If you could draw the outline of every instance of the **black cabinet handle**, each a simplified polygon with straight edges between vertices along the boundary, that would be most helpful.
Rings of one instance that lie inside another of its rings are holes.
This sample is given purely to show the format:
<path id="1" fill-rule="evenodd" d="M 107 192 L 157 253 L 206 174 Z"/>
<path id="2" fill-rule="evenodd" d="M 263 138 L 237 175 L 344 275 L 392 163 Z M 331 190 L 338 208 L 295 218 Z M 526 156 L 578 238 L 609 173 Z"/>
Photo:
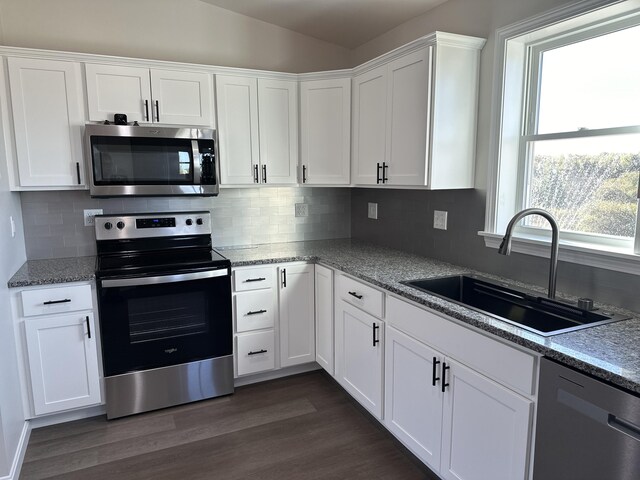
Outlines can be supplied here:
<path id="1" fill-rule="evenodd" d="M 302 174 L 302 183 L 306 183 L 306 170 L 307 168 L 304 164 L 302 168 L 303 169 Z"/>
<path id="2" fill-rule="evenodd" d="M 77 180 L 79 186 L 81 184 L 80 167 L 80 163 L 78 162 L 76 162 L 76 166 Z"/>
<path id="3" fill-rule="evenodd" d="M 387 170 L 389 167 L 384 161 L 382 164 L 382 182 L 383 184 L 388 182 L 388 178 L 386 174 Z"/>
<path id="4" fill-rule="evenodd" d="M 145 107 L 145 118 L 148 123 L 149 120 L 149 101 L 147 100 L 144 101 Z"/>
<path id="5" fill-rule="evenodd" d="M 373 345 L 374 347 L 380 342 L 376 335 L 377 331 L 380 327 L 375 323 L 373 323 L 373 330 L 372 328 L 373 336 Z"/>
<path id="6" fill-rule="evenodd" d="M 43 302 L 43 305 L 50 305 L 54 304 L 67 303 L 71 302 L 71 299 L 65 299 L 61 300 L 49 301 Z"/>
<path id="7" fill-rule="evenodd" d="M 262 167 L 263 171 L 263 183 L 267 183 L 267 165 L 263 165 Z"/>
<path id="8" fill-rule="evenodd" d="M 377 163 L 377 164 L 376 183 L 379 184 L 381 183 L 381 180 L 380 171 L 382 167 L 381 167 L 380 163 Z"/>
<path id="9" fill-rule="evenodd" d="M 353 292 L 349 291 L 348 294 L 360 300 L 364 297 L 361 295 L 359 295 L 355 292 Z"/>
<path id="10" fill-rule="evenodd" d="M 159 122 L 160 122 L 159 113 L 159 101 L 157 100 L 155 101 L 156 113 L 156 121 Z"/>
<path id="11" fill-rule="evenodd" d="M 264 281 L 267 279 L 264 277 L 260 277 L 258 278 L 250 278 L 245 280 L 244 282 L 246 283 L 255 282 Z"/>
<path id="12" fill-rule="evenodd" d="M 282 287 L 285 288 L 286 288 L 286 269 L 282 269 Z"/>
<path id="13" fill-rule="evenodd" d="M 451 368 L 445 363 L 447 362 L 443 362 L 442 371 L 442 392 L 444 393 L 447 386 L 448 388 L 449 384 L 448 382 L 447 384 L 446 377 L 446 372 Z"/>
<path id="14" fill-rule="evenodd" d="M 85 319 L 87 328 L 88 336 L 89 340 L 91 337 L 91 330 L 90 325 L 89 316 L 86 316 Z"/>
<path id="15" fill-rule="evenodd" d="M 265 353 L 267 353 L 267 351 L 266 349 L 262 349 L 258 351 L 251 351 L 247 354 L 250 356 Z"/>
<path id="16" fill-rule="evenodd" d="M 255 164 L 254 167 L 254 183 L 259 183 L 259 168 L 257 164 Z"/>
<path id="17" fill-rule="evenodd" d="M 264 309 L 260 309 L 262 310 L 252 311 L 250 311 L 245 314 L 247 315 L 255 315 L 265 313 L 268 311 Z"/>
<path id="18" fill-rule="evenodd" d="M 440 379 L 441 378 L 436 376 L 437 372 L 437 367 L 440 363 L 440 362 L 434 355 L 432 366 L 433 364 L 432 377 L 432 386 L 435 386 L 436 384 Z"/>

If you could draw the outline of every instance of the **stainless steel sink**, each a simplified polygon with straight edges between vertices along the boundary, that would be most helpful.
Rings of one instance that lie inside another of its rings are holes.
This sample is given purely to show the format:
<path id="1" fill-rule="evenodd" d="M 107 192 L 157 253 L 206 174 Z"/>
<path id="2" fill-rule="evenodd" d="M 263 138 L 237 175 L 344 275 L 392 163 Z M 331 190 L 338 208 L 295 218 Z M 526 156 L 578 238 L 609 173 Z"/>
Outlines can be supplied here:
<path id="1" fill-rule="evenodd" d="M 407 285 L 467 307 L 495 317 L 501 320 L 543 336 L 550 336 L 618 321 L 628 318 L 614 313 L 597 310 L 583 310 L 569 304 L 517 290 L 473 275 L 452 276 L 415 280 L 401 282 Z"/>

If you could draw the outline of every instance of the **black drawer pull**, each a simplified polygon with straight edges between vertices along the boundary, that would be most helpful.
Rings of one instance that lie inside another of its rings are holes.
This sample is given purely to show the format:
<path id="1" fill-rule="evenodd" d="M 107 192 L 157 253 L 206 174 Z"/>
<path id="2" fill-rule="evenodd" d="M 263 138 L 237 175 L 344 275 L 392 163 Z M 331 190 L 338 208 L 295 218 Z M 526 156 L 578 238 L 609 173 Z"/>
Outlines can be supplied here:
<path id="1" fill-rule="evenodd" d="M 87 328 L 88 336 L 89 340 L 91 337 L 91 330 L 90 325 L 89 316 L 86 316 L 85 319 Z"/>
<path id="2" fill-rule="evenodd" d="M 432 386 L 436 386 L 436 383 L 440 380 L 440 376 L 436 376 L 437 372 L 437 367 L 440 363 L 440 362 L 434 355 L 433 360 L 432 380 Z"/>
<path id="3" fill-rule="evenodd" d="M 262 349 L 258 351 L 251 351 L 247 354 L 250 356 L 265 353 L 267 353 L 267 351 L 266 349 Z"/>
<path id="4" fill-rule="evenodd" d="M 250 278 L 245 280 L 245 283 L 256 282 L 263 281 L 267 279 L 264 277 L 260 277 L 258 278 Z"/>
<path id="5" fill-rule="evenodd" d="M 442 371 L 442 392 L 444 393 L 447 386 L 448 388 L 449 384 L 448 382 L 447 384 L 446 377 L 446 372 L 451 368 L 445 363 L 447 362 L 443 362 Z"/>
<path id="6" fill-rule="evenodd" d="M 71 299 L 65 299 L 61 300 L 49 301 L 43 302 L 43 305 L 50 305 L 54 304 L 67 303 L 71 302 Z"/>
<path id="7" fill-rule="evenodd" d="M 355 292 L 353 292 L 349 291 L 348 293 L 352 296 L 360 300 L 363 298 L 363 295 L 359 295 Z"/>
<path id="8" fill-rule="evenodd" d="M 255 315 L 265 313 L 268 311 L 264 309 L 260 309 L 262 310 L 252 311 L 250 311 L 245 314 L 247 315 Z"/>
<path id="9" fill-rule="evenodd" d="M 379 328 L 380 328 L 377 324 L 373 323 L 373 346 L 375 347 L 380 341 L 377 337 L 376 333 Z"/>
<path id="10" fill-rule="evenodd" d="M 379 184 L 380 184 L 382 180 L 380 175 L 380 171 L 382 168 L 383 167 L 379 164 L 381 163 L 377 163 L 377 174 L 376 183 Z"/>

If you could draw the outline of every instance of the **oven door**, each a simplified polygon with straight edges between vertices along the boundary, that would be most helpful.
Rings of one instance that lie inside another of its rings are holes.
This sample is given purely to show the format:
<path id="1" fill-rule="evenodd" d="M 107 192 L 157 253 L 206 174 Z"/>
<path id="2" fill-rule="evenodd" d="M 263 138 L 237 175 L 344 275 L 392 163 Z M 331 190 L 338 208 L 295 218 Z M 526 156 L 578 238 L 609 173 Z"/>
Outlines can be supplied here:
<path id="1" fill-rule="evenodd" d="M 232 354 L 231 286 L 229 268 L 224 269 L 134 278 L 112 278 L 98 280 L 98 289 L 103 360 L 105 376 L 110 376 Z"/>

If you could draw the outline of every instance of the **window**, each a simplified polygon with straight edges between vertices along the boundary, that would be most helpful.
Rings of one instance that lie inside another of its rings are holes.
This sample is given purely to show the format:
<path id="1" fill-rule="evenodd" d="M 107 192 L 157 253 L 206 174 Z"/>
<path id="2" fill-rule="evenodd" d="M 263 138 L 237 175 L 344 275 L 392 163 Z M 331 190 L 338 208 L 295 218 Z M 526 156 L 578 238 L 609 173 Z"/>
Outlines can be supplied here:
<path id="1" fill-rule="evenodd" d="M 539 19 L 537 27 L 515 33 L 505 29 L 502 33 L 504 52 L 500 115 L 493 154 L 498 160 L 495 171 L 496 180 L 489 188 L 489 202 L 486 231 L 501 234 L 511 217 L 524 208 L 536 207 L 551 211 L 561 230 L 561 241 L 585 248 L 640 255 L 640 214 L 638 210 L 638 197 L 640 186 L 640 56 L 637 51 L 640 40 L 640 13 L 635 2 L 626 1 L 604 8 L 593 8 L 594 2 L 582 2 L 591 10 L 581 15 L 567 14 L 564 21 L 550 22 L 549 15 Z M 546 220 L 536 216 L 527 216 L 518 230 L 520 235 L 532 239 L 543 239 L 550 236 Z"/>

